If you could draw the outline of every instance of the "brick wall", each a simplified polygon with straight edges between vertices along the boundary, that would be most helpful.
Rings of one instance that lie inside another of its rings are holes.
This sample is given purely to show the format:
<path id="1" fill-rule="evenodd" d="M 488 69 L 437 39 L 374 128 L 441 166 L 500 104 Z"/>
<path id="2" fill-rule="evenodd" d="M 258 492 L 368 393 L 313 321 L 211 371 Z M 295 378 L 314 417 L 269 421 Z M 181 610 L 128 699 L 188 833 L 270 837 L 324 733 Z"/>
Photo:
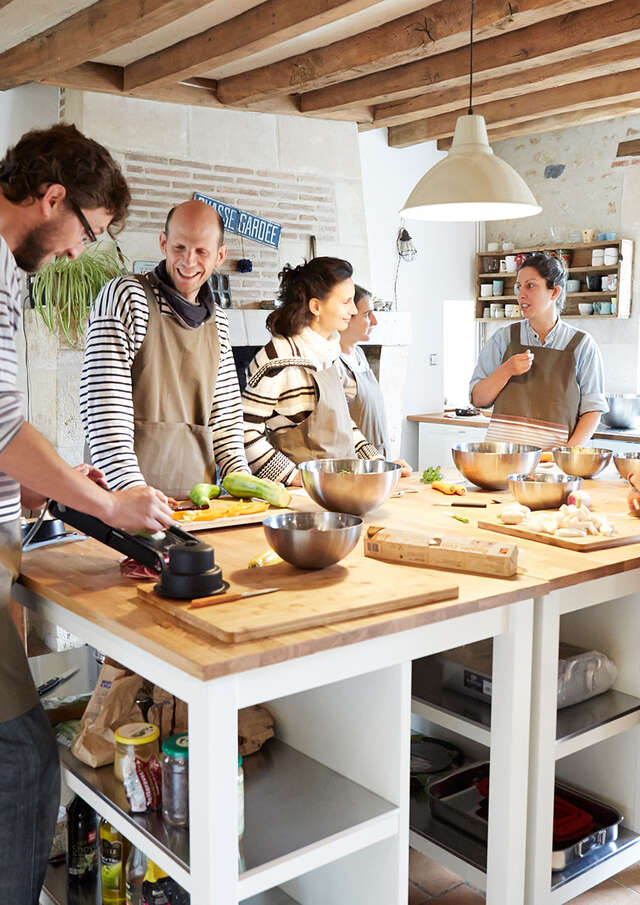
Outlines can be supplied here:
<path id="1" fill-rule="evenodd" d="M 310 256 L 310 236 L 315 235 L 319 241 L 335 242 L 337 237 L 336 190 L 330 179 L 320 176 L 210 164 L 178 158 L 128 152 L 122 156 L 123 170 L 132 192 L 132 204 L 127 224 L 127 231 L 158 233 L 163 227 L 166 214 L 172 206 L 188 199 L 197 191 L 279 223 L 282 227 L 281 246 L 292 241 L 308 243 Z M 286 261 L 281 251 L 238 236 L 228 232 L 225 238 L 229 254 L 221 272 L 230 273 L 233 306 L 258 307 L 261 301 L 274 298 L 278 283 L 277 274 Z M 236 262 L 243 257 L 252 259 L 254 271 L 246 274 L 236 273 Z"/>

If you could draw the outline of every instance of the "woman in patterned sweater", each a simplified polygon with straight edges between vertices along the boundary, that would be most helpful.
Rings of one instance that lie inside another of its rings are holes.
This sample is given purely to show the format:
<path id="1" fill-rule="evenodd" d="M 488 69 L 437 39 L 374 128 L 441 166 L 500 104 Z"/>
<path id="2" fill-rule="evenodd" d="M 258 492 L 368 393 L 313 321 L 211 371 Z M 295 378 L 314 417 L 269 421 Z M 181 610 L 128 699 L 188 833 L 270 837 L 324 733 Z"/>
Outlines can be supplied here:
<path id="1" fill-rule="evenodd" d="M 289 484 L 300 484 L 297 465 L 302 461 L 318 458 L 348 458 L 381 459 L 377 450 L 361 433 L 350 416 L 336 362 L 340 354 L 339 332 L 345 329 L 356 310 L 353 299 L 354 291 L 351 264 L 338 258 L 320 257 L 293 268 L 288 265 L 282 270 L 279 297 L 283 305 L 270 314 L 266 322 L 273 338 L 258 353 L 249 366 L 247 383 L 243 396 L 245 447 L 249 467 L 257 476 Z M 411 471 L 402 463 L 407 474 Z"/>

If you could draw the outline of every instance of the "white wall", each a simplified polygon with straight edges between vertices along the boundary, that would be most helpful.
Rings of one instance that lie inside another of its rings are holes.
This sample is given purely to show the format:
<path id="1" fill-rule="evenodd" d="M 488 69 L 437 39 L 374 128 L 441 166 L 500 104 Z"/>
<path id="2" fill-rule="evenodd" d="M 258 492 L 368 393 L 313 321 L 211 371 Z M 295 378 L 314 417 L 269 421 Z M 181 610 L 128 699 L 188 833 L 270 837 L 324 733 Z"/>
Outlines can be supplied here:
<path id="1" fill-rule="evenodd" d="M 57 122 L 58 118 L 58 89 L 31 84 L 26 86 L 0 93 L 0 154 L 4 154 L 7 147 L 15 143 L 23 133 L 31 129 L 47 127 Z"/>
<path id="2" fill-rule="evenodd" d="M 407 383 L 402 403 L 405 415 L 440 410 L 443 402 L 442 377 L 443 355 L 456 356 L 456 348 L 443 349 L 442 312 L 446 299 L 473 299 L 473 259 L 476 229 L 474 224 L 442 224 L 407 221 L 406 225 L 418 250 L 418 256 L 410 263 L 401 261 L 398 282 L 398 310 L 411 312 L 413 341 L 409 350 Z M 359 140 L 366 222 L 369 245 L 372 293 L 386 300 L 393 299 L 393 285 L 397 258 L 396 239 L 401 220 L 398 212 L 416 183 L 443 155 L 432 141 L 403 150 L 388 148 L 386 128 L 360 134 Z M 401 455 L 413 464 L 417 463 L 417 424 L 405 421 Z M 429 365 L 429 356 L 437 355 L 437 365 Z"/>

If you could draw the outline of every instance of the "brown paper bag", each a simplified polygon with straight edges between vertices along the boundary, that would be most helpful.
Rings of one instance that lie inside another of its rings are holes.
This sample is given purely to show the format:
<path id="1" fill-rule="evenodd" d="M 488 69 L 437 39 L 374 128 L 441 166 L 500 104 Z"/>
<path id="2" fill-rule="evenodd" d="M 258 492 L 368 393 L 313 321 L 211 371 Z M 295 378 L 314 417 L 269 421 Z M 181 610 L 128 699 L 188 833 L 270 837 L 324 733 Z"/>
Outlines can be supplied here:
<path id="1" fill-rule="evenodd" d="M 114 762 L 115 730 L 128 722 L 142 722 L 142 713 L 135 703 L 136 695 L 143 681 L 138 675 L 129 673 L 125 669 L 105 664 L 100 671 L 98 682 L 81 720 L 81 729 L 72 746 L 72 752 L 79 760 L 94 768 Z"/>
<path id="2" fill-rule="evenodd" d="M 238 711 L 238 751 L 241 756 L 249 755 L 259 750 L 267 739 L 271 738 L 274 734 L 274 720 L 272 715 L 264 706 L 255 705 Z"/>

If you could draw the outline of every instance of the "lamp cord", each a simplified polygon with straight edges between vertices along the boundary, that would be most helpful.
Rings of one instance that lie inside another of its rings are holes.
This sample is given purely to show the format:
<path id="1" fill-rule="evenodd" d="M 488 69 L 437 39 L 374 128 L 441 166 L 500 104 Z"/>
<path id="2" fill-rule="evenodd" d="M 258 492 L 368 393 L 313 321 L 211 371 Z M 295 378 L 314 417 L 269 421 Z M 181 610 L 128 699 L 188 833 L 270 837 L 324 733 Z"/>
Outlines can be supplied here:
<path id="1" fill-rule="evenodd" d="M 469 50 L 470 62 L 469 85 L 469 107 L 468 114 L 473 115 L 473 108 L 472 103 L 473 93 L 473 36 L 474 14 L 474 0 L 471 0 L 470 27 L 470 39 Z"/>

